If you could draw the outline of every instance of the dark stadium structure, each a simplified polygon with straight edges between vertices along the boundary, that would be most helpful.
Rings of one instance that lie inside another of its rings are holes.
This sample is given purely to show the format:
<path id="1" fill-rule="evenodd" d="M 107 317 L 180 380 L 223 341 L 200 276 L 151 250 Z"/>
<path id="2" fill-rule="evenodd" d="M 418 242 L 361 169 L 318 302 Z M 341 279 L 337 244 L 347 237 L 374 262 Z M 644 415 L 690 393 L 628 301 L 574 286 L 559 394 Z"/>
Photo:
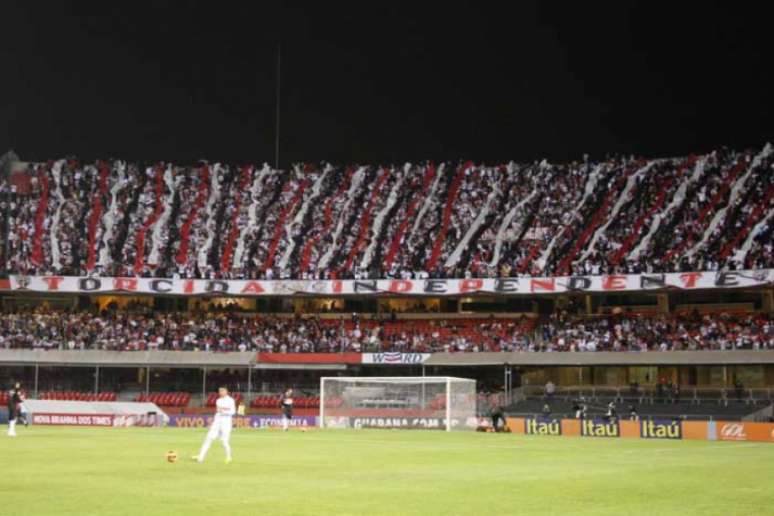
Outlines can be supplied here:
<path id="1" fill-rule="evenodd" d="M 136 163 L 115 160 L 84 163 L 72 158 L 29 164 L 8 153 L 0 162 L 0 270 L 0 384 L 22 381 L 33 397 L 44 399 L 153 401 L 171 412 L 207 411 L 215 404 L 215 387 L 226 384 L 251 414 L 278 413 L 278 395 L 286 386 L 296 389 L 299 414 L 314 414 L 319 410 L 321 376 L 454 376 L 477 379 L 481 415 L 500 405 L 511 415 L 549 414 L 572 417 L 581 403 L 589 415 L 604 414 L 611 401 L 624 416 L 631 406 L 643 418 L 762 420 L 771 419 L 774 394 L 774 147 L 654 159 L 619 157 L 596 161 L 477 164 L 472 162 L 399 164 L 382 166 L 299 163 L 287 171 L 263 165 Z"/>

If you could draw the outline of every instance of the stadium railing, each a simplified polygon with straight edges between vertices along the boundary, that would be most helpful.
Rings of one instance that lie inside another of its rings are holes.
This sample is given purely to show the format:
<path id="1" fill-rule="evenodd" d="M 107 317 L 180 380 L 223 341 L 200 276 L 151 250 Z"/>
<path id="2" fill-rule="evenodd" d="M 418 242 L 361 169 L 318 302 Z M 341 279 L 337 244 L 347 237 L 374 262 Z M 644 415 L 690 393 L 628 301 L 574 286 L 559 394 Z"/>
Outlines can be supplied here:
<path id="1" fill-rule="evenodd" d="M 568 401 L 582 398 L 591 400 L 648 403 L 690 402 L 696 404 L 703 404 L 712 403 L 722 405 L 726 405 L 732 402 L 738 403 L 755 404 L 759 402 L 774 401 L 774 389 L 764 388 L 744 388 L 680 387 L 679 394 L 672 393 L 666 387 L 661 391 L 655 386 L 638 387 L 634 390 L 629 386 L 618 387 L 596 386 L 575 386 L 561 387 L 557 386 L 553 395 L 553 399 Z M 545 400 L 549 398 L 543 386 L 523 386 L 522 391 L 527 400 Z"/>

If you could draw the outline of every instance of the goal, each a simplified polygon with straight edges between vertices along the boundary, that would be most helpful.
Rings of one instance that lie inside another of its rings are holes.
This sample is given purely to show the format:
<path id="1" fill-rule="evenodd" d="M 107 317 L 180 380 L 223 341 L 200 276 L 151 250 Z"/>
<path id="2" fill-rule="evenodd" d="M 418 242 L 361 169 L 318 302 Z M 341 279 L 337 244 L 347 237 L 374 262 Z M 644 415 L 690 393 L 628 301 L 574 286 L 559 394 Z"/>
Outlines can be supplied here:
<path id="1" fill-rule="evenodd" d="M 320 389 L 320 411 L 319 424 L 321 428 L 392 428 L 454 430 L 475 430 L 477 425 L 476 414 L 476 380 L 453 377 L 322 377 Z"/>

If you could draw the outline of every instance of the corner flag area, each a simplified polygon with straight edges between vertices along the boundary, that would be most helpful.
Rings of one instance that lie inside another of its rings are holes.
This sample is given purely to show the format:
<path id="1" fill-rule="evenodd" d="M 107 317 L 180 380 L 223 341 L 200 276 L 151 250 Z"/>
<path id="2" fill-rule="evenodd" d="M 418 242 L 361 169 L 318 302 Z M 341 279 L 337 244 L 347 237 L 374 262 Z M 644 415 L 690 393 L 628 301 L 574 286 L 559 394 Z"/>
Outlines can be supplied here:
<path id="1" fill-rule="evenodd" d="M 129 428 L 125 429 L 33 427 L 20 429 L 20 437 L 0 439 L 0 452 L 6 466 L 2 484 L 4 504 L 16 514 L 72 515 L 77 514 L 175 515 L 210 514 L 246 515 L 517 514 L 772 514 L 773 510 L 774 447 L 769 443 L 562 438 L 524 435 L 381 430 L 328 430 L 290 431 L 238 429 L 233 434 L 234 462 L 225 465 L 222 449 L 215 447 L 202 465 L 187 460 L 199 447 L 202 430 L 171 428 Z M 182 459 L 170 465 L 164 456 L 173 449 Z"/>

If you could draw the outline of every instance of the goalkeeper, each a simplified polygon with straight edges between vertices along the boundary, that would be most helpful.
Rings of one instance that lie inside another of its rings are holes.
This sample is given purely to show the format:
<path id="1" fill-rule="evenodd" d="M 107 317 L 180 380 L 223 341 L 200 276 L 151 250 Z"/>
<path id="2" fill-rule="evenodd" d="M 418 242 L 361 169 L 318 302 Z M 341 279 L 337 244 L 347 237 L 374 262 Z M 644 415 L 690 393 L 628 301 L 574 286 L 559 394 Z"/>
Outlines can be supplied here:
<path id="1" fill-rule="evenodd" d="M 495 432 L 504 431 L 506 422 L 504 417 L 504 413 L 502 407 L 498 404 L 496 404 L 492 407 L 490 415 L 492 422 L 492 426 Z"/>
<path id="2" fill-rule="evenodd" d="M 283 431 L 287 431 L 289 426 L 292 419 L 293 399 L 293 390 L 289 387 L 282 396 L 280 402 L 280 407 L 282 411 L 282 423 Z"/>

